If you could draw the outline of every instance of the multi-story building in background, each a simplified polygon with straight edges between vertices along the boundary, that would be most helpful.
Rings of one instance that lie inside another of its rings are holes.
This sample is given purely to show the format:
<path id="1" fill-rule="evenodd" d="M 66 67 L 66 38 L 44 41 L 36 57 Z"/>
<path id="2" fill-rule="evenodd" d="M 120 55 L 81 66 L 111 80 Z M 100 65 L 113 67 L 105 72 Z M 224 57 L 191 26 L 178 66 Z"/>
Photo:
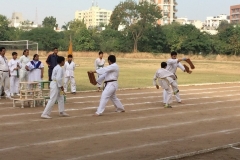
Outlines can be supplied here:
<path id="1" fill-rule="evenodd" d="M 148 1 L 146 2 L 154 3 L 158 5 L 162 11 L 162 16 L 163 16 L 161 20 L 160 19 L 159 24 L 165 25 L 166 24 L 170 24 L 176 20 L 177 18 L 176 16 L 177 10 L 176 8 L 177 4 L 176 0 L 139 0 L 139 2 Z"/>
<path id="2" fill-rule="evenodd" d="M 233 23 L 240 23 L 240 4 L 238 5 L 230 6 L 230 22 Z"/>
<path id="3" fill-rule="evenodd" d="M 76 11 L 75 14 L 75 19 L 84 20 L 85 25 L 86 23 L 87 28 L 92 27 L 100 26 L 101 25 L 105 25 L 109 24 L 110 19 L 112 12 L 113 11 L 102 9 L 96 4 L 93 3 L 92 7 L 88 10 Z"/>
<path id="4" fill-rule="evenodd" d="M 213 30 L 217 29 L 221 22 L 224 21 L 228 21 L 226 22 L 230 23 L 230 20 L 228 15 L 224 14 L 220 14 L 220 15 L 212 17 L 207 17 L 205 21 L 205 24 L 204 25 L 206 29 Z"/>

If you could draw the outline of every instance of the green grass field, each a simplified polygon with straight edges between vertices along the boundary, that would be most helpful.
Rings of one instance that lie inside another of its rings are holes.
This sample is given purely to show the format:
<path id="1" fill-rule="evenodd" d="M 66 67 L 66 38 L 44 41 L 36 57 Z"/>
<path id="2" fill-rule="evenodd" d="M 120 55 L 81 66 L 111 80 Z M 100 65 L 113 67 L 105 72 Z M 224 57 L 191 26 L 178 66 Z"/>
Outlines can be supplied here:
<path id="1" fill-rule="evenodd" d="M 195 65 L 196 69 L 194 69 L 192 74 L 183 73 L 179 68 L 177 72 L 178 80 L 178 85 L 192 84 L 207 83 L 230 82 L 235 82 L 240 81 L 240 74 L 239 70 L 240 66 L 240 62 L 235 62 L 237 61 L 232 62 L 226 61 L 227 62 L 209 61 L 198 61 L 192 61 Z M 160 63 L 164 60 L 156 59 L 136 59 L 132 58 L 132 59 L 117 58 L 117 64 L 119 65 L 120 69 L 119 84 L 119 88 L 141 88 L 148 87 L 152 86 L 152 79 L 156 71 L 160 67 Z M 94 70 L 94 62 L 95 58 L 89 57 L 80 57 L 74 59 L 75 63 L 79 65 L 75 71 L 75 77 L 77 85 L 77 91 L 95 90 L 97 88 L 90 84 L 87 74 L 87 71 Z M 44 79 L 48 80 L 47 79 L 47 68 L 45 68 L 45 74 Z"/>

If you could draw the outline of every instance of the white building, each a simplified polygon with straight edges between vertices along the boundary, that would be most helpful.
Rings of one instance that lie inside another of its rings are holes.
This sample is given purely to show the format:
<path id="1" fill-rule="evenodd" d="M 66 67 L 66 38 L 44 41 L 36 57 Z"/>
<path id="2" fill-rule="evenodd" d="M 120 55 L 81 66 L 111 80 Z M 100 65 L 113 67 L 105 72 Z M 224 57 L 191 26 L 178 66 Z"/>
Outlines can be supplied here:
<path id="1" fill-rule="evenodd" d="M 88 10 L 78 11 L 75 12 L 75 19 L 84 20 L 85 25 L 86 23 L 87 28 L 92 27 L 100 26 L 101 25 L 105 25 L 109 24 L 110 19 L 112 12 L 113 11 L 102 9 L 95 4 L 93 3 L 92 7 Z"/>
<path id="2" fill-rule="evenodd" d="M 205 28 L 208 29 L 213 30 L 218 28 L 218 27 L 222 21 L 228 21 L 226 22 L 230 23 L 229 15 L 228 17 L 226 14 L 220 14 L 222 15 L 211 17 L 207 17 L 204 26 L 205 24 Z"/>
<path id="3" fill-rule="evenodd" d="M 139 0 L 139 2 L 147 1 L 148 2 L 157 4 L 160 9 L 162 10 L 162 14 L 163 16 L 161 20 L 160 19 L 159 24 L 163 24 L 162 25 L 166 24 L 170 24 L 177 19 L 176 14 L 178 10 L 177 11 L 176 6 L 178 5 L 176 1 L 176 0 Z"/>
<path id="4" fill-rule="evenodd" d="M 203 27 L 203 22 L 199 20 L 188 20 L 188 18 L 177 18 L 176 21 L 177 22 L 181 24 L 182 25 L 190 24 L 194 26 L 198 29 L 202 29 Z"/>

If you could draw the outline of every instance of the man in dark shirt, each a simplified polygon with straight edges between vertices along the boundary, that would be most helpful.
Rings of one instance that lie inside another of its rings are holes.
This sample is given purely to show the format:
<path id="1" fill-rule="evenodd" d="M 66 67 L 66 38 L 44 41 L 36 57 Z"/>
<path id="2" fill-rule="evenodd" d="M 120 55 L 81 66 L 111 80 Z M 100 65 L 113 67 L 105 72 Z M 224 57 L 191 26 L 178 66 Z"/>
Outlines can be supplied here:
<path id="1" fill-rule="evenodd" d="M 58 55 L 57 56 L 58 50 L 58 48 L 55 47 L 53 50 L 53 53 L 49 55 L 46 61 L 47 64 L 49 69 L 48 68 L 48 73 L 49 81 L 52 81 L 51 76 L 52 78 L 52 74 L 53 68 L 57 65 L 57 61 Z"/>

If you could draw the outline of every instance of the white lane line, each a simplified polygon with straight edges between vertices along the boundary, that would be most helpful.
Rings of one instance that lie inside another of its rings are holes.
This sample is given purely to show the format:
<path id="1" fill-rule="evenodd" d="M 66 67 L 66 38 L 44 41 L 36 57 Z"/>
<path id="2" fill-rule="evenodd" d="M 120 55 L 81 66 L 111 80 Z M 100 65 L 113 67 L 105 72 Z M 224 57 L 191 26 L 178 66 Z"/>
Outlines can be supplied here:
<path id="1" fill-rule="evenodd" d="M 209 104 L 222 103 L 227 102 L 240 101 L 238 98 L 238 100 L 236 99 L 232 100 L 230 100 L 220 101 L 206 102 L 195 104 L 182 104 L 172 107 L 175 108 L 185 106 L 191 106 L 200 105 Z M 141 109 L 133 110 L 129 110 L 132 111 L 136 111 L 134 112 L 138 111 L 142 111 L 151 110 L 159 109 L 155 107 L 152 108 Z"/>
<path id="2" fill-rule="evenodd" d="M 104 136 L 109 136 L 121 134 L 127 134 L 133 132 L 139 132 L 152 130 L 166 128 L 173 127 L 177 127 L 185 125 L 190 125 L 195 123 L 208 122 L 220 120 L 227 119 L 235 117 L 240 117 L 240 114 L 236 115 L 234 115 L 217 118 L 208 118 L 195 121 L 191 121 L 183 122 L 168 124 L 169 125 L 152 126 L 148 127 L 131 129 L 115 131 L 111 132 L 100 133 L 94 134 L 89 134 L 85 136 L 74 137 L 56 140 L 50 141 L 40 142 L 36 143 L 32 143 L 24 145 L 14 146 L 0 149 L 0 152 L 6 151 L 23 148 L 37 146 L 47 145 L 60 143 L 64 142 L 77 141 L 84 139 L 99 137 Z M 224 130 L 220 132 L 225 132 L 225 130 Z"/>
<path id="3" fill-rule="evenodd" d="M 180 92 L 186 92 L 195 91 L 210 90 L 226 89 L 232 88 L 237 89 L 235 88 L 240 88 L 240 86 L 232 86 L 228 87 L 223 87 L 211 88 L 195 89 L 190 89 L 180 90 Z M 120 96 L 123 96 L 136 95 L 153 94 L 158 94 L 162 92 L 156 91 L 154 92 L 145 92 L 135 93 L 137 92 L 133 93 L 119 93 L 116 95 Z M 101 97 L 101 93 L 100 95 L 94 96 L 87 96 L 81 97 L 83 96 L 77 97 L 70 97 L 67 99 L 77 99 L 92 98 L 99 98 Z"/>
<path id="4" fill-rule="evenodd" d="M 208 109 L 204 109 L 191 111 L 181 112 L 168 113 L 160 114 L 156 115 L 146 116 L 131 118 L 119 119 L 115 120 L 111 120 L 96 122 L 93 124 L 101 124 L 121 122 L 125 121 L 134 120 L 138 120 L 151 118 L 155 118 L 168 116 L 179 115 L 193 113 L 205 112 L 218 110 L 225 109 L 237 108 L 240 106 L 236 105 L 238 106 L 224 107 L 219 107 Z M 68 128 L 76 127 L 80 127 L 85 126 L 90 124 L 88 123 L 84 123 L 86 124 L 80 124 L 82 125 L 77 124 L 73 125 L 68 125 L 62 126 L 64 125 L 52 127 L 40 129 L 27 130 L 21 131 L 17 131 L 9 133 L 1 133 L 0 136 L 3 136 L 8 135 L 6 136 L 12 135 L 16 135 L 28 133 L 39 132 L 43 131 L 52 130 Z M 88 114 L 87 116 L 89 116 Z"/>
<path id="5" fill-rule="evenodd" d="M 32 112 L 30 113 L 20 113 L 14 114 L 0 115 L 0 119 L 5 117 L 20 116 L 33 115 L 37 114 L 41 114 L 43 112 L 36 112 L 32 113 Z M 152 104 L 161 102 L 163 101 L 150 101 L 152 102 L 148 102 L 134 103 L 124 104 L 125 107 L 128 106 L 142 105 L 147 104 Z M 94 107 L 87 107 L 79 109 L 71 108 L 73 109 L 66 109 L 66 111 L 75 111 L 90 110 L 95 109 L 98 107 L 96 106 Z M 211 96 L 213 97 L 208 98 L 210 97 L 200 97 L 196 98 L 182 99 L 183 100 L 201 99 L 220 98 L 223 97 L 223 96 Z M 240 95 L 240 94 L 235 94 L 231 95 L 224 95 L 225 98 L 226 96 L 229 97 L 236 96 Z M 194 105 L 196 104 L 181 104 L 183 105 L 177 105 L 179 106 Z M 110 106 L 106 106 L 106 108 L 112 107 L 114 105 L 108 105 Z M 59 112 L 57 111 L 52 111 L 52 113 Z M 199 103 L 197 104 L 201 104 L 203 103 Z M 217 102 L 219 101 L 214 101 Z M 142 109 L 145 110 L 147 109 Z M 221 100 L 220 102 L 222 102 Z M 207 101 L 206 103 L 208 103 Z M 213 103 L 212 101 L 211 103 Z"/>
<path id="6" fill-rule="evenodd" d="M 190 157 L 202 154 L 210 153 L 216 151 L 230 148 L 237 149 L 235 148 L 239 149 L 240 149 L 240 148 L 235 147 L 233 146 L 237 146 L 240 145 L 240 142 L 236 142 L 236 143 L 229 144 L 221 146 L 210 148 L 201 150 L 188 153 L 178 155 L 162 158 L 156 160 L 174 160 L 182 158 Z"/>
<path id="7" fill-rule="evenodd" d="M 122 100 L 130 100 L 142 98 L 145 99 L 155 98 L 157 97 L 161 98 L 162 96 L 162 91 L 158 92 L 149 92 L 141 93 L 137 93 L 135 94 L 138 94 L 143 95 L 148 93 L 155 94 L 155 93 L 159 95 L 154 96 L 150 96 L 138 97 L 129 98 L 119 99 Z M 212 91 L 210 92 L 201 92 L 193 93 L 181 94 L 181 96 L 192 95 L 211 94 L 209 93 L 218 93 L 227 92 L 225 91 Z M 99 102 L 99 100 L 97 101 L 92 101 L 76 102 L 72 102 L 75 103 L 80 104 L 91 103 L 95 103 Z M 72 99 L 83 98 L 89 98 L 89 96 L 85 96 L 86 97 L 72 97 L 66 98 L 70 100 Z M 12 107 L 6 107 L 2 108 L 1 106 L 0 110 L 12 109 L 16 109 Z M 228 92 L 239 92 L 239 90 L 228 90 Z M 4 104 L 12 104 L 12 102 L 4 102 L 6 103 L 1 103 Z M 199 90 L 207 90 L 205 89 L 196 89 Z M 231 87 L 224 87 L 227 88 L 233 88 Z M 134 93 L 133 94 L 129 94 L 129 95 L 133 95 L 136 93 Z M 68 100 L 67 103 L 68 104 L 70 104 Z M 99 98 L 100 98 L 100 96 L 96 96 Z M 237 86 L 233 87 L 236 88 L 237 88 Z M 184 91 L 188 91 L 190 90 L 186 90 Z M 209 87 L 208 91 L 210 89 Z M 222 88 L 224 88 L 223 86 Z M 194 88 L 193 90 L 195 90 Z M 90 97 L 92 97 L 91 95 Z"/>
<path id="8" fill-rule="evenodd" d="M 235 132 L 239 130 L 240 130 L 240 128 L 233 128 L 235 129 L 222 130 L 214 132 L 210 132 L 203 134 L 195 135 L 183 138 L 176 139 L 174 140 L 154 142 L 155 143 L 149 143 L 141 145 L 128 147 L 123 148 L 114 150 L 105 151 L 93 154 L 86 155 L 69 159 L 66 160 L 76 160 L 88 158 L 94 157 L 101 156 L 109 154 L 113 154 L 121 152 L 126 152 L 126 151 L 139 149 L 154 146 L 158 146 L 165 145 L 169 143 L 178 142 L 186 141 L 195 138 L 199 138 L 207 136 L 215 135 L 219 134 L 223 134 L 227 132 Z M 234 145 L 233 143 L 232 145 Z"/>
<path id="9" fill-rule="evenodd" d="M 213 91 L 209 92 L 201 92 L 195 93 L 181 94 L 181 96 L 194 95 L 208 94 L 217 93 L 224 93 L 227 91 Z M 130 100 L 142 98 L 143 99 L 157 98 L 155 97 L 161 98 L 162 96 L 161 92 L 159 92 L 160 94 L 156 96 L 149 96 L 139 97 L 129 98 L 119 99 L 122 100 Z M 80 102 L 72 102 L 78 104 L 80 103 L 81 104 L 92 102 L 91 103 L 99 102 L 99 99 L 98 101 L 94 101 Z M 230 90 L 227 92 L 239 92 L 239 90 Z M 192 98 L 195 99 L 200 99 L 198 98 Z M 240 95 L 240 94 L 234 94 L 236 95 Z M 224 97 L 222 96 L 217 96 L 220 97 Z"/>

